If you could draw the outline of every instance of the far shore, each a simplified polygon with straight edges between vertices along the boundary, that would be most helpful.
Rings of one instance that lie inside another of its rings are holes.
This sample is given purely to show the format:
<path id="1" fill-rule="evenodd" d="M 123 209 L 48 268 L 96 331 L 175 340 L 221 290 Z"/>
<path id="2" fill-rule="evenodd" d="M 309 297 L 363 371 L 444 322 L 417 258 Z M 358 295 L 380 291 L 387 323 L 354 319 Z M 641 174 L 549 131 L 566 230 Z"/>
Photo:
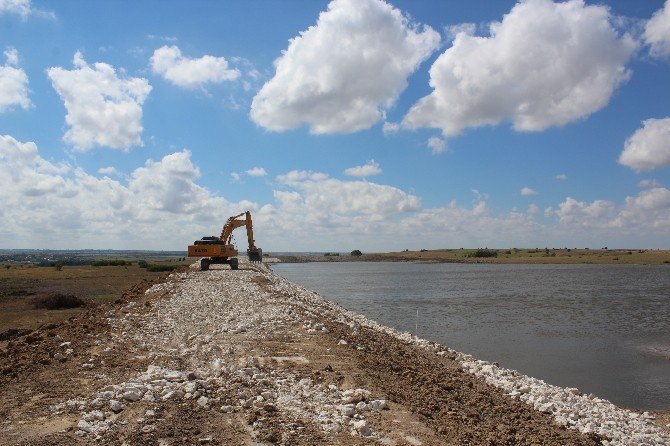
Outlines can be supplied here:
<path id="1" fill-rule="evenodd" d="M 357 256 L 346 253 L 324 253 L 324 255 L 272 255 L 284 263 L 331 262 L 364 261 L 414 262 L 419 263 L 484 263 L 507 264 L 666 264 L 670 265 L 670 250 L 642 249 L 595 249 L 541 248 L 479 249 L 445 249 L 378 253 L 363 253 Z"/>

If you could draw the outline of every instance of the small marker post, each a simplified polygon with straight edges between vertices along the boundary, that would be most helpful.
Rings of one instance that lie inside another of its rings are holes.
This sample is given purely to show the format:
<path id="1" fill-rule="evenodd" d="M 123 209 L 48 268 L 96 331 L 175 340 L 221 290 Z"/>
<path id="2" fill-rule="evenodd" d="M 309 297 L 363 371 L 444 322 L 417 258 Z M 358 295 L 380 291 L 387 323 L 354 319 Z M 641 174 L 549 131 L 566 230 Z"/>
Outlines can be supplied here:
<path id="1" fill-rule="evenodd" d="M 419 310 L 417 307 L 416 314 L 415 332 L 415 337 L 418 337 L 418 324 L 419 314 Z"/>

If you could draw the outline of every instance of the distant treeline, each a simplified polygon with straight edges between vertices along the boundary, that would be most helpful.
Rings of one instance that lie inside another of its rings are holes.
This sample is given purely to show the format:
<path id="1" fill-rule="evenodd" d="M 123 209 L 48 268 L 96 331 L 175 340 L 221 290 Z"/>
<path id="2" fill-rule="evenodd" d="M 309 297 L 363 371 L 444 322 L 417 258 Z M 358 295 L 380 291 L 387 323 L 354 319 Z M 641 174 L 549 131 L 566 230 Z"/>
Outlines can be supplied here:
<path id="1" fill-rule="evenodd" d="M 171 271 L 175 269 L 178 265 L 169 265 L 161 263 L 160 264 L 150 263 L 145 260 L 138 260 L 137 262 L 121 259 L 93 259 L 74 258 L 70 259 L 60 259 L 56 261 L 50 260 L 43 260 L 35 264 L 40 267 L 52 267 L 61 268 L 64 266 L 88 266 L 88 265 L 96 267 L 113 266 L 130 266 L 137 263 L 140 268 L 147 268 L 147 270 L 152 272 Z M 186 258 L 180 258 L 176 261 L 181 261 Z"/>
<path id="2" fill-rule="evenodd" d="M 496 257 L 498 256 L 498 251 L 496 250 L 482 249 L 478 249 L 475 251 L 467 254 L 467 257 L 483 258 Z"/>
<path id="3" fill-rule="evenodd" d="M 33 264 L 42 267 L 53 267 L 59 264 L 62 266 L 74 266 L 91 265 L 95 260 L 91 259 L 75 258 L 64 258 L 56 261 L 52 260 L 41 260 Z"/>
<path id="4" fill-rule="evenodd" d="M 121 266 L 132 265 L 132 262 L 121 259 L 105 259 L 103 260 L 96 260 L 92 262 L 91 263 L 92 266 Z"/>

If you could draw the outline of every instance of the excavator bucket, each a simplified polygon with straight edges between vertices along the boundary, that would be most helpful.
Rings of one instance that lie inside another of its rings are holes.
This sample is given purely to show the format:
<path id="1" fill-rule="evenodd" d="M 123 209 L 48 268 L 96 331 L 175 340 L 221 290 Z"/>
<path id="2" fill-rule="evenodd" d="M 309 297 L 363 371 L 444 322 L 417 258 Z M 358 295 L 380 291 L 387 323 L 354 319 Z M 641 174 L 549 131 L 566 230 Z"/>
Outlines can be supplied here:
<path id="1" fill-rule="evenodd" d="M 248 249 L 247 252 L 248 257 L 250 262 L 262 262 L 262 249 L 258 248 L 254 248 L 256 249 Z"/>

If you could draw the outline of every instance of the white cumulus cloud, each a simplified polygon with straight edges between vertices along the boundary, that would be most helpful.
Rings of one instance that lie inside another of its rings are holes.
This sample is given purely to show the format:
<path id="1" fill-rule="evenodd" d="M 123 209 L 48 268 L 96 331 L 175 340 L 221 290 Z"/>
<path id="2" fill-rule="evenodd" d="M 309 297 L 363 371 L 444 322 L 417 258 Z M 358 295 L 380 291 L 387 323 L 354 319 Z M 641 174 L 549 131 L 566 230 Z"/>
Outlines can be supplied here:
<path id="1" fill-rule="evenodd" d="M 643 179 L 638 182 L 638 187 L 645 189 L 654 188 L 660 187 L 660 183 L 655 179 Z"/>
<path id="2" fill-rule="evenodd" d="M 164 211 L 176 214 L 200 213 L 204 211 L 203 206 L 207 203 L 209 194 L 206 190 L 194 182 L 200 176 L 200 172 L 190 159 L 191 153 L 187 150 L 167 155 L 159 161 L 147 160 L 145 166 L 133 171 L 129 183 L 129 190 L 142 195 L 146 206 L 150 209 Z"/>
<path id="3" fill-rule="evenodd" d="M 665 57 L 670 56 L 670 0 L 666 0 L 663 8 L 655 12 L 651 19 L 646 24 L 644 34 L 645 41 L 650 47 L 650 52 L 653 56 L 660 57 Z"/>
<path id="4" fill-rule="evenodd" d="M 31 104 L 29 99 L 28 78 L 24 70 L 18 67 L 19 58 L 17 50 L 13 48 L 9 48 L 3 52 L 6 59 L 5 65 L 0 65 L 0 113 L 9 110 L 15 106 L 25 109 L 29 108 Z"/>
<path id="5" fill-rule="evenodd" d="M 152 88 L 146 79 L 118 76 L 114 68 L 106 63 L 96 63 L 91 66 L 87 64 L 81 53 L 77 52 L 74 57 L 74 69 L 68 70 L 61 67 L 49 67 L 48 74 L 54 88 L 60 96 L 67 110 L 66 121 L 69 127 L 63 139 L 83 151 L 89 150 L 95 146 L 100 146 L 126 150 L 135 145 L 142 145 L 141 135 L 142 131 L 142 106 Z"/>
<path id="6" fill-rule="evenodd" d="M 554 179 L 561 181 L 565 181 L 568 178 L 566 174 L 558 174 L 554 176 Z"/>
<path id="7" fill-rule="evenodd" d="M 384 135 L 387 136 L 397 133 L 400 129 L 400 125 L 399 123 L 389 122 L 384 122 L 383 125 L 382 130 Z"/>
<path id="8" fill-rule="evenodd" d="M 442 138 L 435 136 L 433 136 L 428 139 L 427 144 L 433 154 L 439 154 L 447 151 L 447 142 Z"/>
<path id="9" fill-rule="evenodd" d="M 538 192 L 528 187 L 524 187 L 520 190 L 520 194 L 523 196 L 528 196 L 537 195 L 538 193 Z"/>
<path id="10" fill-rule="evenodd" d="M 279 182 L 294 189 L 298 193 L 301 206 L 309 209 L 310 214 L 322 218 L 335 220 L 339 217 L 359 214 L 373 220 L 380 220 L 395 214 L 419 210 L 420 206 L 419 198 L 392 186 L 363 181 L 347 181 L 331 178 L 324 173 L 301 171 L 292 171 L 277 178 Z M 291 195 L 291 201 L 294 205 L 298 199 L 297 195 Z"/>
<path id="11" fill-rule="evenodd" d="M 23 143 L 8 135 L 0 135 L 0 176 L 3 182 L 0 193 L 12 200 L 20 200 L 24 197 L 42 197 L 46 195 L 65 197 L 71 196 L 72 189 L 70 183 L 62 176 L 72 170 L 65 164 L 55 165 L 43 159 L 38 155 L 37 146 L 32 142 Z"/>
<path id="12" fill-rule="evenodd" d="M 103 167 L 98 169 L 98 173 L 109 176 L 120 176 L 121 174 L 115 167 L 111 166 L 106 166 L 108 167 Z"/>
<path id="13" fill-rule="evenodd" d="M 127 184 L 105 176 L 101 178 L 65 164 L 54 164 L 42 158 L 34 142 L 21 142 L 8 135 L 0 136 L 0 209 L 4 209 L 0 221 L 3 230 L 10 233 L 15 247 L 101 247 L 121 249 L 136 247 L 159 249 L 184 249 L 188 241 L 207 233 L 215 233 L 225 219 L 242 209 L 258 209 L 257 205 L 248 201 L 230 203 L 222 197 L 214 195 L 198 184 L 199 170 L 192 162 L 188 151 L 175 152 L 156 161 L 148 159 L 145 165 L 132 171 Z M 106 168 L 107 174 L 114 168 Z"/>
<path id="14" fill-rule="evenodd" d="M 180 87 L 193 89 L 208 83 L 220 83 L 225 81 L 234 80 L 240 77 L 240 72 L 236 69 L 229 68 L 228 61 L 223 57 L 217 57 L 209 55 L 205 55 L 199 58 L 191 58 L 183 56 L 180 49 L 176 46 L 164 46 L 155 50 L 150 60 L 153 72 L 162 76 L 171 83 Z"/>
<path id="15" fill-rule="evenodd" d="M 628 35 L 620 36 L 610 23 L 611 17 L 608 7 L 597 5 L 585 5 L 583 0 L 555 3 L 550 0 L 526 0 L 518 3 L 501 21 L 489 24 L 489 37 L 474 36 L 467 30 L 459 32 L 453 40 L 453 45 L 440 55 L 430 69 L 430 82 L 433 92 L 416 103 L 402 121 L 409 128 L 430 127 L 441 129 L 444 135 L 458 135 L 464 128 L 498 124 L 510 120 L 517 131 L 540 131 L 552 126 L 559 126 L 587 116 L 605 106 L 617 87 L 628 80 L 630 72 L 625 66 L 638 44 Z"/>
<path id="16" fill-rule="evenodd" d="M 617 216 L 611 224 L 614 228 L 627 229 L 633 231 L 639 231 L 641 227 L 650 232 L 656 230 L 664 230 L 666 234 L 670 234 L 670 190 L 662 187 L 654 187 L 654 188 L 641 191 L 637 196 L 629 196 L 625 198 L 625 203 Z"/>
<path id="17" fill-rule="evenodd" d="M 4 52 L 4 54 L 6 58 L 6 65 L 13 66 L 17 66 L 19 62 L 19 57 L 18 52 L 15 48 L 11 47 L 8 47 Z"/>
<path id="18" fill-rule="evenodd" d="M 267 171 L 262 167 L 255 167 L 245 171 L 246 174 L 250 176 L 257 177 L 262 177 L 267 175 Z"/>
<path id="19" fill-rule="evenodd" d="M 374 160 L 368 160 L 364 165 L 356 166 L 348 168 L 344 171 L 345 175 L 351 176 L 359 178 L 364 178 L 382 173 L 382 170 L 379 164 Z"/>
<path id="20" fill-rule="evenodd" d="M 276 72 L 273 78 L 265 84 L 254 98 L 250 115 L 254 122 L 275 132 L 293 129 L 305 123 L 313 134 L 346 133 L 368 128 L 383 118 L 385 109 L 392 105 L 407 85 L 407 77 L 438 47 L 440 40 L 439 34 L 429 27 L 420 27 L 412 22 L 400 11 L 382 0 L 333 0 L 319 17 L 317 23 L 290 40 L 289 46 L 275 62 Z"/>
<path id="21" fill-rule="evenodd" d="M 625 142 L 624 149 L 619 158 L 619 163 L 638 171 L 650 170 L 665 166 L 670 164 L 670 116 L 663 119 L 650 119 L 643 121 L 643 127 L 639 129 L 629 138 Z"/>
<path id="22" fill-rule="evenodd" d="M 430 243 L 430 239 L 434 245 L 454 247 L 503 247 L 518 246 L 520 241 L 530 244 L 539 244 L 542 240 L 546 241 L 546 229 L 534 220 L 532 207 L 527 214 L 513 211 L 507 213 L 493 214 L 487 205 L 485 195 L 474 191 L 476 198 L 471 207 L 467 207 L 459 204 L 454 200 L 444 206 L 425 209 L 405 217 L 399 226 L 405 243 L 411 240 L 417 240 L 413 243 Z"/>
<path id="23" fill-rule="evenodd" d="M 5 14 L 17 14 L 25 21 L 29 16 L 32 15 L 47 19 L 55 19 L 56 17 L 53 12 L 34 8 L 32 4 L 31 0 L 0 0 L 0 15 Z"/>
<path id="24" fill-rule="evenodd" d="M 568 197 L 561 203 L 555 213 L 558 217 L 561 223 L 564 223 L 579 226 L 594 226 L 599 224 L 603 224 L 603 220 L 611 216 L 615 208 L 614 202 L 606 200 L 596 200 L 591 203 L 581 201 Z"/>
<path id="25" fill-rule="evenodd" d="M 20 15 L 24 19 L 28 17 L 31 12 L 31 0 L 0 0 L 0 14 L 5 13 L 12 13 Z"/>

